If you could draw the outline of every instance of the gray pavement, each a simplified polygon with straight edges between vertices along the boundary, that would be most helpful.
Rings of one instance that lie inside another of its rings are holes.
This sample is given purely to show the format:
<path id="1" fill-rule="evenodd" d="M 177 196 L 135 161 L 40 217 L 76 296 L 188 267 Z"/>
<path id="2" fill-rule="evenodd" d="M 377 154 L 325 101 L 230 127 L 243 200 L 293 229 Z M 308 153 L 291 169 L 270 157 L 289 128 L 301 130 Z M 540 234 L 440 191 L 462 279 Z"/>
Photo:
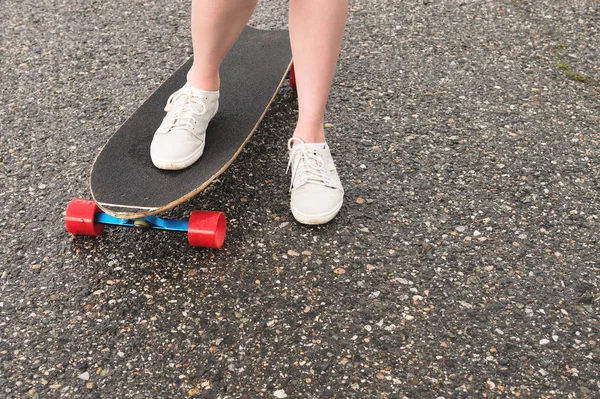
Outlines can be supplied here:
<path id="1" fill-rule="evenodd" d="M 192 249 L 182 235 L 109 228 L 100 238 L 73 238 L 64 230 L 64 210 L 71 197 L 89 197 L 87 183 L 92 160 L 108 137 L 191 52 L 188 1 L 6 0 L 0 10 L 0 398 L 481 398 L 599 398 L 600 382 L 600 241 L 600 3 L 596 0 L 409 0 L 351 1 L 349 23 L 327 117 L 328 137 L 346 189 L 346 202 L 338 218 L 324 227 L 296 225 L 288 208 L 285 143 L 292 130 L 296 111 L 294 92 L 284 87 L 254 138 L 230 169 L 202 195 L 166 215 L 183 218 L 193 209 L 222 209 L 229 217 L 229 235 L 222 251 Z M 252 24 L 271 29 L 285 26 L 285 1 L 262 1 Z"/>

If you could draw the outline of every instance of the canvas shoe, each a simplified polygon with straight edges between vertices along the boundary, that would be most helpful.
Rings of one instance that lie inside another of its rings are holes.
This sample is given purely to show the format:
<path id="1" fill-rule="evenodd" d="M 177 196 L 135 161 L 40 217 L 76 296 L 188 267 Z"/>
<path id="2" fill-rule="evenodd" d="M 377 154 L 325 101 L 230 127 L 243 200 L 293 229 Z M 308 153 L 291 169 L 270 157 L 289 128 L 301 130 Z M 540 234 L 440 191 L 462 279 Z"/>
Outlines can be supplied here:
<path id="1" fill-rule="evenodd" d="M 196 89 L 187 84 L 171 95 L 165 108 L 167 113 L 161 125 L 157 130 L 154 135 L 150 150 L 152 162 L 158 169 L 175 170 L 183 169 L 191 165 L 199 159 L 204 152 L 206 130 L 209 123 L 216 113 L 218 108 L 219 92 L 209 92 Z"/>
<path id="2" fill-rule="evenodd" d="M 315 148 L 309 144 L 305 144 L 300 138 L 292 137 L 288 142 L 289 157 L 288 170 L 291 168 L 292 173 L 290 189 L 291 195 L 290 207 L 295 219 L 300 223 L 313 225 L 327 223 L 335 217 L 341 208 L 343 201 L 344 192 L 331 155 L 329 147 L 325 143 L 324 148 Z"/>

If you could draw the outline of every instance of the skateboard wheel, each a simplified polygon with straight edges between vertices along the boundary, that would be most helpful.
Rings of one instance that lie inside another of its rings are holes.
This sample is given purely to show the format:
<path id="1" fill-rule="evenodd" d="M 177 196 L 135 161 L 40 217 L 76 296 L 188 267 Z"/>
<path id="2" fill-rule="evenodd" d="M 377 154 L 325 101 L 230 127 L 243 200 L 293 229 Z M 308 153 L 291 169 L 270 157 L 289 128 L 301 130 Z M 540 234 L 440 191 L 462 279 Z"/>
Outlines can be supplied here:
<path id="1" fill-rule="evenodd" d="M 71 200 L 66 211 L 66 228 L 68 232 L 74 235 L 78 235 L 99 236 L 103 231 L 105 226 L 103 224 L 95 223 L 95 216 L 100 210 L 94 201 L 77 198 Z"/>
<path id="2" fill-rule="evenodd" d="M 297 89 L 296 81 L 295 70 L 293 63 L 290 68 L 289 75 L 289 86 L 293 89 Z"/>
<path id="3" fill-rule="evenodd" d="M 188 229 L 188 240 L 191 245 L 197 247 L 221 248 L 224 242 L 226 230 L 226 219 L 224 213 L 220 212 L 202 211 L 193 211 L 189 218 Z"/>

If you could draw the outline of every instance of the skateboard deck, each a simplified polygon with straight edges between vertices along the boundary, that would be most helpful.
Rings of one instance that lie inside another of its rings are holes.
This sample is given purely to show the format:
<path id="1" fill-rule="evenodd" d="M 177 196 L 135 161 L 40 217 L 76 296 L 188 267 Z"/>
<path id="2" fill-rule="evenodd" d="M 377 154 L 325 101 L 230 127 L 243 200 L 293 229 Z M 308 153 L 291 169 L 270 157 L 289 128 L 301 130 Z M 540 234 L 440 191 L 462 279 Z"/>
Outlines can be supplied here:
<path id="1" fill-rule="evenodd" d="M 229 167 L 253 134 L 277 93 L 291 65 L 291 50 L 287 30 L 267 31 L 246 27 L 238 40 L 223 62 L 220 72 L 221 82 L 219 111 L 210 123 L 207 131 L 204 153 L 200 160 L 188 168 L 178 171 L 160 170 L 153 165 L 150 156 L 150 145 L 154 134 L 166 114 L 163 110 L 171 94 L 186 84 L 186 75 L 193 62 L 191 58 L 158 88 L 110 138 L 97 157 L 92 168 L 90 179 L 90 188 L 94 200 L 105 213 L 120 218 L 142 218 L 164 211 L 188 200 L 200 192 Z"/>

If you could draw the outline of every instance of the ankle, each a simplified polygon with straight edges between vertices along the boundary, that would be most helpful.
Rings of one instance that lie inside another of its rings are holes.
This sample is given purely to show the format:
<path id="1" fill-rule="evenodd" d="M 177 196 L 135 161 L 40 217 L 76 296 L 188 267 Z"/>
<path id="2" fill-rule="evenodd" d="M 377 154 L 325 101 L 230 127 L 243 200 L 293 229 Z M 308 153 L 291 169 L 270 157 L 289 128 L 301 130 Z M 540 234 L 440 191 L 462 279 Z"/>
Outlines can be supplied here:
<path id="1" fill-rule="evenodd" d="M 300 127 L 296 128 L 293 136 L 302 139 L 306 143 L 325 143 L 325 134 L 323 126 L 318 127 L 310 129 L 304 129 Z"/>
<path id="2" fill-rule="evenodd" d="M 218 91 L 220 87 L 220 79 L 219 74 L 203 74 L 199 73 L 192 67 L 187 75 L 187 81 L 192 87 L 203 90 L 208 91 Z"/>

